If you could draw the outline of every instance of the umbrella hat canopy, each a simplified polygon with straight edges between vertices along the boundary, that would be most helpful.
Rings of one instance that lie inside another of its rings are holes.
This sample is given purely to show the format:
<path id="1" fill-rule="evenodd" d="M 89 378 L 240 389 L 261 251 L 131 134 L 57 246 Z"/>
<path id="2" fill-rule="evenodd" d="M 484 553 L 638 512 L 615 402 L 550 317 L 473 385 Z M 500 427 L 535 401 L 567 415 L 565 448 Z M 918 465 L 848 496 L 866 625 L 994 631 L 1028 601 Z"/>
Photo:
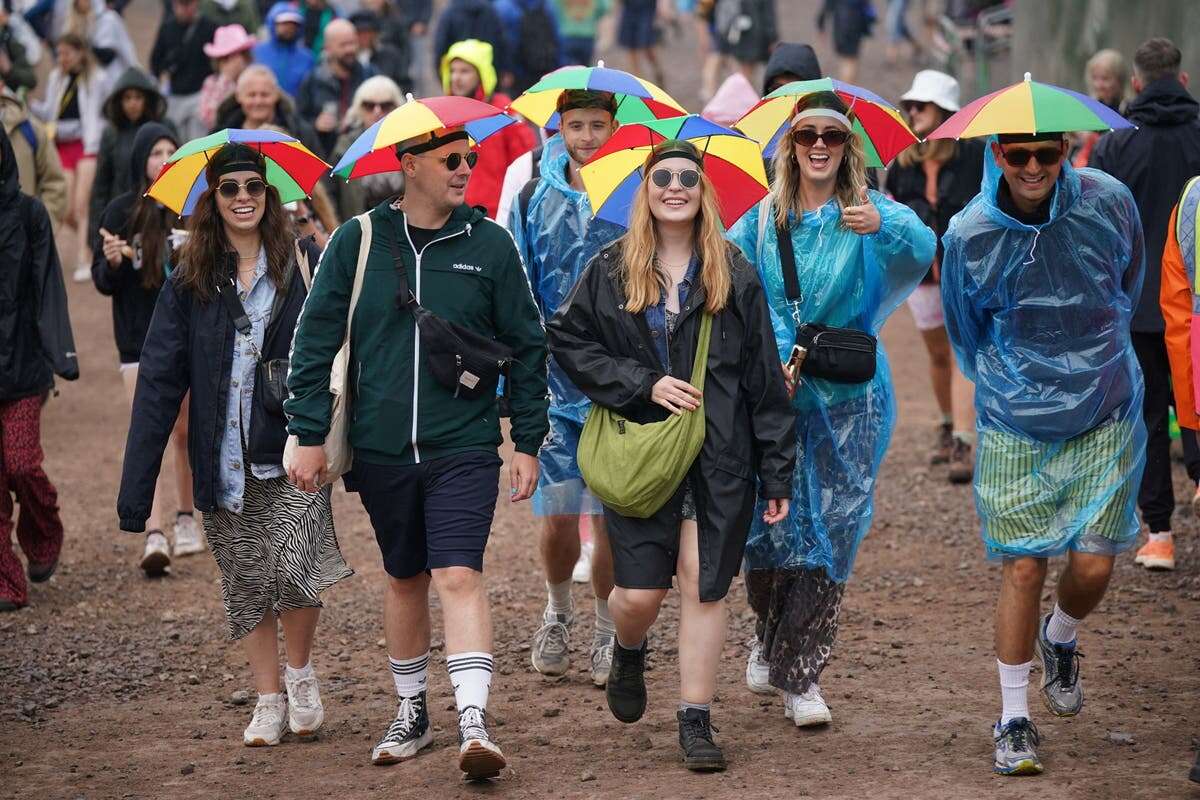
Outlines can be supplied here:
<path id="1" fill-rule="evenodd" d="M 822 78 L 813 80 L 792 82 L 770 93 L 742 117 L 734 127 L 763 144 L 763 156 L 769 158 L 773 156 L 779 140 L 789 130 L 793 111 L 797 102 L 807 95 L 827 92 L 836 94 L 850 109 L 853 122 L 853 131 L 858 135 L 866 154 L 868 167 L 883 167 L 903 150 L 919 141 L 905 121 L 900 111 L 883 98 L 865 89 L 830 78 Z"/>
<path id="2" fill-rule="evenodd" d="M 488 104 L 472 98 L 449 96 L 414 99 L 409 94 L 407 101 L 381 119 L 361 134 L 351 145 L 333 169 L 333 174 L 346 180 L 384 172 L 396 171 L 401 168 L 394 151 L 396 144 L 426 134 L 459 127 L 464 128 L 473 142 L 479 142 L 507 126 L 518 121 Z"/>
<path id="3" fill-rule="evenodd" d="M 985 137 L 996 134 L 1032 134 L 1080 131 L 1103 131 L 1135 127 L 1130 122 L 1100 102 L 1080 93 L 1057 86 L 1032 81 L 1030 73 L 1026 73 L 1023 81 L 980 97 L 954 114 L 929 135 L 929 139 Z"/>
<path id="4" fill-rule="evenodd" d="M 522 115 L 540 127 L 558 129 L 560 125 L 557 103 L 563 91 L 578 90 L 612 92 L 617 102 L 616 120 L 622 124 L 633 123 L 685 115 L 687 111 L 666 92 L 652 83 L 621 70 L 607 68 L 601 60 L 596 67 L 573 66 L 561 68 L 546 75 L 511 103 L 508 108 Z"/>
<path id="5" fill-rule="evenodd" d="M 716 189 L 723 224 L 728 228 L 767 193 L 768 186 L 758 143 L 735 131 L 694 115 L 621 126 L 581 169 L 581 174 L 595 217 L 627 227 L 633 199 L 645 176 L 642 171 L 646 160 L 656 145 L 669 140 L 688 141 L 701 152 L 704 172 Z"/>
<path id="6" fill-rule="evenodd" d="M 291 202 L 307 198 L 318 180 L 328 172 L 330 166 L 293 137 L 270 129 L 226 129 L 185 143 L 164 165 L 146 193 L 182 216 L 190 215 L 200 195 L 208 188 L 206 169 L 211 157 L 228 144 L 241 143 L 259 152 L 266 163 L 266 182 L 277 189 L 281 202 Z"/>

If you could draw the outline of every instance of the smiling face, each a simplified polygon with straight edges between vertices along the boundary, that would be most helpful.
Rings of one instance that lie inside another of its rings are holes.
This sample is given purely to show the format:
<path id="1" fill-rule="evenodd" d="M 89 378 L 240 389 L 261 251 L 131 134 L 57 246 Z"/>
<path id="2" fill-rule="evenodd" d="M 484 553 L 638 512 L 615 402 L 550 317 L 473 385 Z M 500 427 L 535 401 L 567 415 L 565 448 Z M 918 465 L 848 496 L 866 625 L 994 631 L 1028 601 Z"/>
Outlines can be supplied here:
<path id="1" fill-rule="evenodd" d="M 220 178 L 217 185 L 232 183 L 238 184 L 237 194 L 231 198 L 226 198 L 221 191 L 215 191 L 214 196 L 219 214 L 228 229 L 244 232 L 257 228 L 262 219 L 266 205 L 266 198 L 265 194 L 253 198 L 244 185 L 250 180 L 263 180 L 257 172 L 246 170 L 224 174 Z"/>
<path id="2" fill-rule="evenodd" d="M 929 102 L 906 102 L 904 106 L 910 125 L 914 133 L 923 138 L 936 129 L 944 120 L 946 115 L 938 106 Z"/>
<path id="3" fill-rule="evenodd" d="M 279 97 L 278 90 L 267 77 L 254 75 L 244 79 L 237 92 L 237 100 L 245 115 L 245 127 L 255 128 L 269 123 L 273 121 Z"/>
<path id="4" fill-rule="evenodd" d="M 467 184 L 471 174 L 471 168 L 465 157 L 471 151 L 466 139 L 447 143 L 439 148 L 417 155 L 405 154 L 403 161 L 407 190 L 422 197 L 440 211 L 448 213 L 463 203 Z M 459 155 L 454 170 L 448 168 L 447 161 L 453 153 Z"/>
<path id="5" fill-rule="evenodd" d="M 699 172 L 699 168 L 695 162 L 690 159 L 681 157 L 672 157 L 661 160 L 652 166 L 646 179 L 650 212 L 654 219 L 661 222 L 681 223 L 693 221 L 700 210 L 702 191 L 699 182 L 690 188 L 683 185 L 684 181 L 682 173 L 688 171 Z M 663 171 L 671 173 L 669 184 L 661 188 L 654 179 L 655 174 Z"/>
<path id="6" fill-rule="evenodd" d="M 1014 202 L 1022 212 L 1031 213 L 1037 209 L 1052 192 L 1062 169 L 1062 158 L 1066 153 L 1067 144 L 1065 140 L 1010 143 L 1002 146 L 994 141 L 991 146 L 993 157 L 1000 168 L 1013 196 Z M 1027 154 L 1031 157 L 1022 167 L 1009 164 L 1005 157 L 1006 154 Z M 1057 152 L 1058 160 L 1049 165 L 1043 165 L 1034 155 L 1040 151 L 1044 154 Z"/>
<path id="7" fill-rule="evenodd" d="M 793 154 L 800 169 L 802 179 L 813 184 L 834 184 L 845 153 L 845 141 L 832 146 L 821 137 L 810 145 L 801 144 L 796 138 L 829 132 L 845 133 L 847 129 L 838 120 L 817 117 L 807 119 L 792 129 L 793 145 Z"/>
<path id="8" fill-rule="evenodd" d="M 153 181 L 158 175 L 163 165 L 175 152 L 177 147 L 170 139 L 159 139 L 153 146 L 146 161 L 146 175 L 149 180 Z"/>
<path id="9" fill-rule="evenodd" d="M 595 108 L 570 109 L 562 113 L 560 130 L 567 153 L 577 167 L 587 162 L 595 152 L 609 140 L 616 128 L 614 118 L 607 110 Z"/>

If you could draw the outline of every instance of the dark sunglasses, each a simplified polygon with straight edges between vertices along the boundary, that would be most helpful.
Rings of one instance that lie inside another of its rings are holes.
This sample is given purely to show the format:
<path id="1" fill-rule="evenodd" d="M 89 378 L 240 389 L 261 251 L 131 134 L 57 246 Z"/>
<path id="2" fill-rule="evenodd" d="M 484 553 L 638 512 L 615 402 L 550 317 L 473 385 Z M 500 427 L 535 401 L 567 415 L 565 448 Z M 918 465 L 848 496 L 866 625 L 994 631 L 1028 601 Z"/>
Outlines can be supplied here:
<path id="1" fill-rule="evenodd" d="M 1015 168 L 1024 168 L 1032 158 L 1036 158 L 1040 165 L 1048 167 L 1059 163 L 1063 157 L 1062 148 L 1039 148 L 1035 150 L 1018 149 L 1014 150 L 1005 150 L 1001 146 L 1001 153 L 1007 164 Z"/>
<path id="2" fill-rule="evenodd" d="M 217 190 L 222 197 L 226 199 L 233 199 L 237 197 L 240 190 L 244 187 L 248 195 L 253 198 L 260 198 L 266 193 L 267 184 L 262 179 L 254 178 L 247 181 L 243 184 L 233 180 L 225 180 L 218 183 Z"/>
<path id="3" fill-rule="evenodd" d="M 390 112 L 396 108 L 396 104 L 391 101 L 383 101 L 379 102 L 368 100 L 364 100 L 360 102 L 361 108 L 367 111 L 372 111 L 377 110 L 386 112 Z"/>
<path id="4" fill-rule="evenodd" d="M 849 132 L 839 129 L 830 129 L 820 132 L 810 128 L 804 128 L 793 133 L 792 138 L 794 143 L 807 147 L 813 147 L 818 140 L 823 140 L 827 147 L 837 147 L 845 144 L 849 137 Z"/>
<path id="5" fill-rule="evenodd" d="M 457 170 L 461 164 L 465 161 L 469 169 L 473 169 L 478 161 L 478 153 L 475 151 L 470 151 L 465 154 L 455 152 L 446 157 L 441 157 L 438 159 L 449 171 L 453 172 Z"/>
<path id="6" fill-rule="evenodd" d="M 903 108 L 909 113 L 917 113 L 924 112 L 930 103 L 923 101 L 905 101 L 903 104 Z"/>
<path id="7" fill-rule="evenodd" d="M 650 177 L 656 187 L 665 188 L 670 186 L 675 176 L 679 176 L 679 184 L 686 189 L 692 189 L 698 185 L 700 178 L 700 171 L 690 168 L 677 171 L 673 171 L 663 168 L 652 170 Z"/>

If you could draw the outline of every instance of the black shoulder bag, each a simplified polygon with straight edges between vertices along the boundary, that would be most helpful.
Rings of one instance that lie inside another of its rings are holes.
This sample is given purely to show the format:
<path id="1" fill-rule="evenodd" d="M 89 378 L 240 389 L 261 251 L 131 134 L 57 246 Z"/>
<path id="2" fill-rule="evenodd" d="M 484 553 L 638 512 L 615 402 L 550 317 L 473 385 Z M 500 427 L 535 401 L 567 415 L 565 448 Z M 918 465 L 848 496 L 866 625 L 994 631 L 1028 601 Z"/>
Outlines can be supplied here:
<path id="1" fill-rule="evenodd" d="M 804 374 L 840 383 L 859 384 L 872 380 L 876 372 L 877 338 L 865 332 L 847 328 L 840 328 L 813 323 L 802 323 L 796 328 L 793 354 L 800 347 L 802 360 L 799 370 Z M 777 234 L 786 298 L 790 303 L 801 299 L 798 277 L 798 268 L 790 232 L 785 228 L 777 228 Z"/>
<path id="2" fill-rule="evenodd" d="M 512 350 L 503 343 L 442 318 L 420 305 L 409 286 L 407 273 L 394 235 L 391 244 L 394 263 L 399 282 L 397 305 L 401 310 L 406 308 L 413 314 L 421 346 L 434 378 L 457 397 L 473 400 L 495 395 L 500 375 L 507 375 L 514 359 Z M 506 380 L 505 389 L 507 394 L 510 381 Z"/>

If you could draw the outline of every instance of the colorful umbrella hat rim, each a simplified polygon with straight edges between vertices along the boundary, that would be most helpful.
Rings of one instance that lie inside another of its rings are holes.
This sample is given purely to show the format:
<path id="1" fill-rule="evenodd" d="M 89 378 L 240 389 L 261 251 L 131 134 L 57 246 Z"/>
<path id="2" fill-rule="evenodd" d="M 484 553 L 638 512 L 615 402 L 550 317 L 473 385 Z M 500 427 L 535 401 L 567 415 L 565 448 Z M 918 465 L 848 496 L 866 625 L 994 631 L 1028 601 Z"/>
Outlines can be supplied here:
<path id="1" fill-rule="evenodd" d="M 617 120 L 624 122 L 641 122 L 639 111 L 643 110 L 652 118 L 665 118 L 687 114 L 683 106 L 659 86 L 625 71 L 606 67 L 601 59 L 595 67 L 581 66 L 565 67 L 548 74 L 510 103 L 507 109 L 518 113 L 541 127 L 557 129 L 560 123 L 557 104 L 562 93 L 568 91 L 598 91 L 609 92 L 617 96 Z M 622 108 L 630 108 L 635 118 L 621 114 Z"/>
<path id="2" fill-rule="evenodd" d="M 978 98 L 962 108 L 929 135 L 926 139 L 965 138 L 978 138 L 999 134 L 1019 134 L 1064 133 L 1076 131 L 1104 131 L 1137 127 L 1122 116 L 1093 98 L 1063 87 L 1033 81 L 1030 73 L 1025 73 L 1024 80 Z"/>

